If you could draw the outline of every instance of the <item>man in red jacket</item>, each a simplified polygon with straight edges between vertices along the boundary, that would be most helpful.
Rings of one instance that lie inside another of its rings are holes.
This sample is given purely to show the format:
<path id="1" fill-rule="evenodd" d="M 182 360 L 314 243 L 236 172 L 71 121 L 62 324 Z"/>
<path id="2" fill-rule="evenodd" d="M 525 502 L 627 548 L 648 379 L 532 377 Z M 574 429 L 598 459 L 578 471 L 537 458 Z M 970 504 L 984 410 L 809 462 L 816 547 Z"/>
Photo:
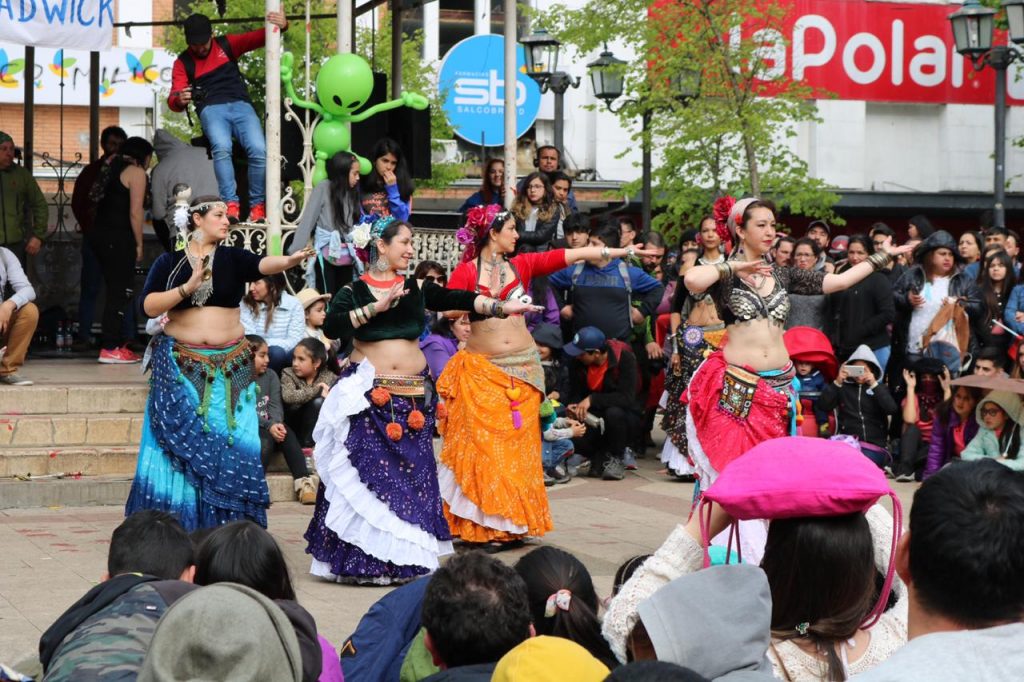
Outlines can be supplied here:
<path id="1" fill-rule="evenodd" d="M 188 49 L 177 58 L 172 69 L 172 88 L 167 102 L 170 109 L 177 112 L 184 111 L 190 103 L 195 106 L 203 131 L 209 140 L 221 198 L 227 203 L 229 218 L 236 222 L 239 218 L 239 204 L 231 155 L 233 138 L 237 139 L 247 153 L 250 203 L 249 223 L 265 220 L 265 181 L 266 153 L 264 131 L 242 79 L 237 60 L 244 53 L 265 46 L 265 31 L 261 29 L 241 34 L 213 37 L 211 23 L 208 17 L 194 13 L 185 20 L 184 29 Z M 269 12 L 266 21 L 283 31 L 287 29 L 288 21 L 281 12 Z"/>

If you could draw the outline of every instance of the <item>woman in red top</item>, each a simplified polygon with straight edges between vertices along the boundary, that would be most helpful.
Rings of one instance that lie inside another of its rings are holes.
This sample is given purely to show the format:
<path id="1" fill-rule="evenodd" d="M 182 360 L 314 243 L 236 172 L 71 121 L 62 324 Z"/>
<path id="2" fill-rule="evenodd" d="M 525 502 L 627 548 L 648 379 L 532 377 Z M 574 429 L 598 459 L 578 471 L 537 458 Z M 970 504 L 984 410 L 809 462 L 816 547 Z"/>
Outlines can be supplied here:
<path id="1" fill-rule="evenodd" d="M 444 438 L 438 473 L 445 510 L 453 535 L 471 543 L 489 543 L 494 550 L 504 548 L 528 535 L 540 536 L 553 528 L 543 480 L 538 409 L 544 393 L 544 378 L 537 349 L 521 315 L 504 316 L 502 306 L 510 300 L 524 300 L 527 285 L 534 277 L 547 275 L 582 260 L 598 262 L 601 258 L 646 255 L 645 251 L 621 248 L 594 247 L 523 254 L 512 257 L 519 237 L 513 215 L 492 204 L 469 210 L 466 224 L 456 236 L 465 247 L 461 263 L 454 271 L 447 286 L 498 298 L 494 320 L 471 313 L 471 333 L 465 348 L 450 359 L 436 386 L 446 408 L 440 429 Z"/>

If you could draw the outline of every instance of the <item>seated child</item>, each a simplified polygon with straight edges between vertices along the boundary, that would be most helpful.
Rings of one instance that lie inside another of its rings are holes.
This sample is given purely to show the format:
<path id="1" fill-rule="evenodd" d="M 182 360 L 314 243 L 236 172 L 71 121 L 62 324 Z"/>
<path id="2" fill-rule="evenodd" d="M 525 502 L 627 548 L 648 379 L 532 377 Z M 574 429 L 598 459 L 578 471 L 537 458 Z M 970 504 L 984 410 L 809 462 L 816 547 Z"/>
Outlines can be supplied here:
<path id="1" fill-rule="evenodd" d="M 799 396 L 802 401 L 809 402 L 812 407 L 814 419 L 818 429 L 819 435 L 827 436 L 829 429 L 829 412 L 819 406 L 819 399 L 823 390 L 828 382 L 821 371 L 813 363 L 793 360 L 800 384 Z"/>
<path id="2" fill-rule="evenodd" d="M 830 411 L 838 409 L 838 433 L 857 438 L 862 452 L 881 468 L 891 463 L 887 447 L 888 418 L 898 412 L 898 405 L 886 386 L 878 381 L 881 375 L 880 364 L 872 350 L 866 345 L 861 344 L 839 369 L 838 377 L 823 388 L 817 403 L 819 409 Z"/>
<path id="3" fill-rule="evenodd" d="M 545 400 L 540 407 L 540 421 L 542 432 L 542 462 L 544 470 L 545 485 L 550 486 L 556 483 L 568 483 L 572 478 L 565 465 L 566 460 L 574 454 L 573 438 L 583 437 L 585 430 L 585 426 L 574 420 L 558 416 L 556 412 L 558 407 L 557 401 Z"/>
<path id="4" fill-rule="evenodd" d="M 281 374 L 281 389 L 285 410 L 285 424 L 295 432 L 300 444 L 304 448 L 312 448 L 314 444 L 312 434 L 317 421 L 322 404 L 337 376 L 326 367 L 327 353 L 323 343 L 316 338 L 308 337 L 303 339 L 296 345 L 291 367 L 283 370 Z"/>
<path id="5" fill-rule="evenodd" d="M 984 457 L 994 458 L 1001 463 L 1015 470 L 1024 470 L 1024 459 L 1020 452 L 1022 443 L 1020 425 L 1022 405 L 1020 397 L 1016 394 L 1003 391 L 992 391 L 981 400 L 977 407 L 977 417 L 980 427 L 977 434 L 967 445 L 960 455 L 964 461 L 980 459 Z"/>
<path id="6" fill-rule="evenodd" d="M 547 397 L 553 400 L 561 400 L 568 396 L 569 373 L 567 364 L 562 360 L 562 349 L 563 345 L 561 331 L 557 326 L 545 323 L 537 326 L 532 333 L 545 373 L 545 378 Z"/>
<path id="7" fill-rule="evenodd" d="M 331 297 L 329 294 L 322 294 L 311 288 L 305 288 L 298 293 L 297 297 L 302 304 L 305 312 L 306 330 L 307 336 L 321 341 L 329 354 L 332 350 L 337 352 L 337 343 L 327 338 L 322 330 L 326 315 L 326 309 Z"/>
<path id="8" fill-rule="evenodd" d="M 269 370 L 269 349 L 267 343 L 262 337 L 255 335 L 246 335 L 253 349 L 255 379 L 259 392 L 256 407 L 258 415 L 261 446 L 261 459 L 265 471 L 270 459 L 279 446 L 282 451 L 286 462 L 294 480 L 294 486 L 300 502 L 307 505 L 315 503 L 319 480 L 309 472 L 304 454 L 294 431 L 285 426 L 283 418 L 283 410 L 281 398 L 281 385 L 276 373 Z"/>

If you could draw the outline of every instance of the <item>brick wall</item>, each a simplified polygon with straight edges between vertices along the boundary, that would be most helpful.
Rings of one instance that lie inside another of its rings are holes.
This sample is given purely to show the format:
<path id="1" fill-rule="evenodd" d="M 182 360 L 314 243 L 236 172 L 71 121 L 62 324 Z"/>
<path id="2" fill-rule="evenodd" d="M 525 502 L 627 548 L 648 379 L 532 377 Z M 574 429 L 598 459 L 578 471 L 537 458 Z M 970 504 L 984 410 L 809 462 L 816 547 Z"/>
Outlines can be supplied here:
<path id="1" fill-rule="evenodd" d="M 81 153 L 84 161 L 88 163 L 89 153 L 89 108 L 82 106 L 64 106 L 64 159 L 69 160 L 73 159 L 76 152 Z M 55 158 L 60 154 L 60 107 L 56 105 L 37 105 L 35 109 L 34 128 L 34 150 L 37 155 L 47 151 Z M 20 147 L 24 141 L 23 104 L 0 104 L 0 129 L 13 137 L 16 145 Z M 111 125 L 117 125 L 119 121 L 119 110 L 115 108 L 100 108 L 100 130 Z"/>
<path id="2" fill-rule="evenodd" d="M 174 0 L 153 0 L 152 5 L 153 21 L 165 21 L 173 18 L 173 10 Z M 154 45 L 162 46 L 166 43 L 164 38 L 166 27 L 153 27 L 153 39 Z"/>

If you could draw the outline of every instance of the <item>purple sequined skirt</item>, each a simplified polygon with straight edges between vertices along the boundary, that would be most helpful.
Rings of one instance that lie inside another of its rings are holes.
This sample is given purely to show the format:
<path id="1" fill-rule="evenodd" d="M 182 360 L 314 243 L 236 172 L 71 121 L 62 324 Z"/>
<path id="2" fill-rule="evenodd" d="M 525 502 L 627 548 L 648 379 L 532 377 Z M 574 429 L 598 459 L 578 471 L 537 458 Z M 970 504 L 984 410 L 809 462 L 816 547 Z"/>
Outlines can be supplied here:
<path id="1" fill-rule="evenodd" d="M 395 395 L 378 407 L 370 399 L 376 373 L 367 360 L 345 371 L 325 401 L 314 435 L 316 465 L 322 481 L 313 517 L 305 534 L 308 553 L 313 556 L 312 574 L 341 582 L 388 583 L 407 580 L 437 569 L 439 556 L 452 552 L 450 532 L 442 511 L 433 449 L 434 405 L 424 405 L 424 398 Z M 408 422 L 414 409 L 423 415 L 423 424 L 414 429 Z M 387 435 L 388 424 L 398 424 L 403 432 L 397 441 Z"/>

